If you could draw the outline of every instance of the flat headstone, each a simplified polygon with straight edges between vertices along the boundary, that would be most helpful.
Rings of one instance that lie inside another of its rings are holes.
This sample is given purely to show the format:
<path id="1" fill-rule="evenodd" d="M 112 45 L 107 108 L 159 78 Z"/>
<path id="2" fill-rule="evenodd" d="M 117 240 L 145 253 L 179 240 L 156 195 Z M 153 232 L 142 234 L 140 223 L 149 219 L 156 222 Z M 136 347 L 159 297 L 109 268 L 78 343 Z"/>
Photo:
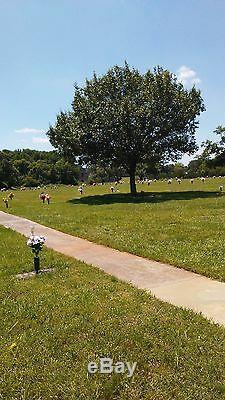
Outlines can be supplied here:
<path id="1" fill-rule="evenodd" d="M 29 279 L 33 277 L 41 275 L 45 273 L 53 272 L 55 270 L 52 268 L 48 268 L 44 269 L 38 271 L 40 272 L 37 274 L 33 271 L 23 273 L 16 275 L 16 278 L 21 279 Z"/>

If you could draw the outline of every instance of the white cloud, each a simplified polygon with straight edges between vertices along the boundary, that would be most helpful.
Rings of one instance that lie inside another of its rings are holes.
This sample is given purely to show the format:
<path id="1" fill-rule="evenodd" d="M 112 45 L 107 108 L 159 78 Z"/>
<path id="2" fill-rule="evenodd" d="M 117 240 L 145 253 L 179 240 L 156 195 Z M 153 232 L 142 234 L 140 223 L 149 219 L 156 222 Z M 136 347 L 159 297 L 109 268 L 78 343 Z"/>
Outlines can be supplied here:
<path id="1" fill-rule="evenodd" d="M 196 71 L 195 71 L 188 67 L 184 65 L 178 69 L 177 74 L 178 80 L 184 84 L 185 85 L 190 86 L 200 83 L 201 81 L 197 75 Z"/>
<path id="2" fill-rule="evenodd" d="M 48 138 L 44 137 L 33 137 L 32 140 L 33 143 L 38 144 L 44 144 L 49 143 L 49 142 Z"/>
<path id="3" fill-rule="evenodd" d="M 14 131 L 15 133 L 28 134 L 38 134 L 45 133 L 45 130 L 43 129 L 38 129 L 25 127 L 25 128 L 18 129 Z"/>

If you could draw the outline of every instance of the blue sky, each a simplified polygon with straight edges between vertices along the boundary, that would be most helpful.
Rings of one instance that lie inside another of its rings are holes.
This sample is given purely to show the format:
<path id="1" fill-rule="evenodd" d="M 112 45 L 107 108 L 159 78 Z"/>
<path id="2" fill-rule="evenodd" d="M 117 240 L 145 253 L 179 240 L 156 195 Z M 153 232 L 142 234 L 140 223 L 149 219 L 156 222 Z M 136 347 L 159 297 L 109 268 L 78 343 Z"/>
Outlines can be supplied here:
<path id="1" fill-rule="evenodd" d="M 178 74 L 187 87 L 194 83 L 201 89 L 207 110 L 200 119 L 200 126 L 197 133 L 198 142 L 213 137 L 211 133 L 217 125 L 225 123 L 225 0 L 0 0 L 0 43 L 1 47 L 0 70 L 1 93 L 0 98 L 1 117 L 0 122 L 0 149 L 31 148 L 47 150 L 51 148 L 44 133 L 48 129 L 49 123 L 54 123 L 56 115 L 61 109 L 68 109 L 72 100 L 74 81 L 81 85 L 86 77 L 91 77 L 93 71 L 102 75 L 111 65 L 122 65 L 125 59 L 130 65 L 138 68 L 143 72 L 158 65 Z"/>

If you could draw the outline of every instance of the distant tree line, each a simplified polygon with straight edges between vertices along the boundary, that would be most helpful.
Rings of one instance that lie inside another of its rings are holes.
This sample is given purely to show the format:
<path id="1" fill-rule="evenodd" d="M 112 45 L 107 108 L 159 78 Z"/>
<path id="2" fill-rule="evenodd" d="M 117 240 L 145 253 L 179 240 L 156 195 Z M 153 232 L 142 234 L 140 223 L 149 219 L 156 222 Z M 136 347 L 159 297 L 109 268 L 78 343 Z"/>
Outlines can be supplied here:
<path id="1" fill-rule="evenodd" d="M 139 164 L 137 171 L 137 175 L 140 179 L 149 178 L 153 178 L 162 179 L 175 177 L 180 178 L 192 178 L 204 176 L 210 176 L 208 177 L 219 176 L 225 176 L 225 127 L 221 125 L 215 129 L 213 133 L 214 133 L 220 138 L 216 141 L 208 140 L 202 143 L 201 146 L 202 150 L 201 154 L 196 157 L 186 166 L 179 162 L 172 164 L 157 164 L 153 165 L 147 164 Z"/>
<path id="2" fill-rule="evenodd" d="M 103 165 L 95 164 L 90 165 L 86 169 L 59 154 L 57 151 L 40 151 L 25 149 L 16 151 L 4 150 L 0 151 L 0 187 L 27 186 L 31 187 L 43 184 L 76 184 L 80 181 L 86 181 L 90 184 L 94 182 L 99 183 L 118 181 L 123 177 L 129 175 L 129 171 L 122 167 L 118 167 L 107 164 Z M 214 142 L 209 140 L 202 143 L 202 151 L 200 155 L 193 160 L 186 166 L 179 162 L 172 164 L 164 164 L 139 163 L 136 172 L 136 177 L 140 179 L 149 178 L 164 179 L 173 177 L 182 178 L 192 178 L 200 176 L 225 176 L 225 127 L 219 125 L 214 132 L 220 139 Z"/>
<path id="3" fill-rule="evenodd" d="M 41 184 L 47 184 L 51 183 L 56 184 L 76 184 L 82 177 L 82 172 L 81 168 L 73 163 L 66 160 L 55 151 L 39 151 L 28 149 L 16 150 L 15 151 L 5 150 L 0 151 L 0 187 L 27 186 L 31 187 L 40 185 Z"/>
<path id="4" fill-rule="evenodd" d="M 202 147 L 203 151 L 200 155 L 189 163 L 188 168 L 188 174 L 193 177 L 198 176 L 225 176 L 225 126 L 220 125 L 212 132 L 218 136 L 218 140 L 214 142 L 210 140 L 202 143 Z"/>
<path id="5" fill-rule="evenodd" d="M 96 183 L 103 183 L 108 182 L 119 181 L 124 177 L 128 175 L 126 170 L 124 168 L 120 167 L 105 166 L 105 167 L 97 165 L 92 165 L 86 170 L 87 176 L 87 182 L 91 184 L 95 182 Z"/>

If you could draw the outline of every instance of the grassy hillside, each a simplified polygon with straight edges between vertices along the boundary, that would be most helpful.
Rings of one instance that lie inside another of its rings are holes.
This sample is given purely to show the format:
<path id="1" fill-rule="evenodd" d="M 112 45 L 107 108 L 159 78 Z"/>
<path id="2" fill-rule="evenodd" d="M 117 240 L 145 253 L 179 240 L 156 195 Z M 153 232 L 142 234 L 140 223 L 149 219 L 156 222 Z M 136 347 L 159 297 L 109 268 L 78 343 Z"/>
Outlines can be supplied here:
<path id="1" fill-rule="evenodd" d="M 180 185 L 174 181 L 170 186 L 165 182 L 153 182 L 151 186 L 139 185 L 137 190 L 146 192 L 142 196 L 134 197 L 128 194 L 129 188 L 127 183 L 117 186 L 117 192 L 110 194 L 110 184 L 102 186 L 87 187 L 81 199 L 76 187 L 68 187 L 62 186 L 56 189 L 47 188 L 53 198 L 50 205 L 40 203 L 38 197 L 39 191 L 15 192 L 15 198 L 10 204 L 9 212 L 20 215 L 71 234 L 86 238 L 92 241 L 103 244 L 148 258 L 163 261 L 225 282 L 225 195 L 218 195 L 219 186 L 223 185 L 225 190 L 225 178 L 218 179 L 206 179 L 205 184 L 196 179 L 192 185 L 189 180 L 183 181 Z M 0 209 L 5 210 L 3 202 Z"/>

